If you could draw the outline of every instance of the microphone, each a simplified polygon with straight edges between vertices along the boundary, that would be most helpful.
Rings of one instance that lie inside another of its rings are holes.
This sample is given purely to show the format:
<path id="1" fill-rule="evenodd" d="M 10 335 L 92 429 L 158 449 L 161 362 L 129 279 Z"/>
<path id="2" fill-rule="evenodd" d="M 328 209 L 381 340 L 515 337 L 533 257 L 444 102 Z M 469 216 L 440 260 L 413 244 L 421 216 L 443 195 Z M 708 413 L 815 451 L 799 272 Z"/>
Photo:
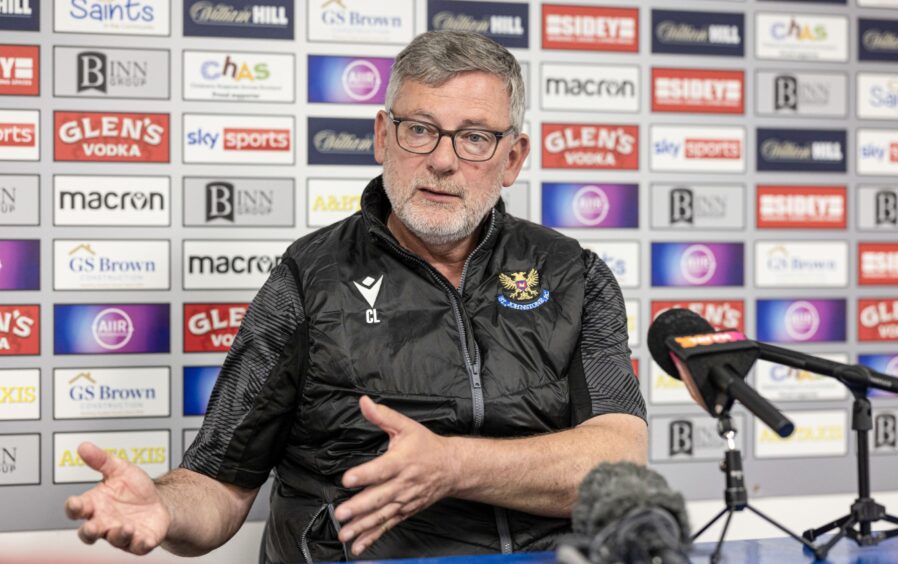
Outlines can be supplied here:
<path id="1" fill-rule="evenodd" d="M 738 400 L 750 411 L 782 437 L 788 437 L 794 430 L 794 424 L 743 380 L 745 376 L 760 355 L 760 348 L 757 342 L 749 340 L 742 333 L 735 331 L 716 332 L 707 321 L 690 310 L 676 308 L 665 311 L 652 323 L 648 333 L 648 346 L 653 359 L 667 373 L 673 377 L 682 380 L 697 403 L 712 416 L 719 417 L 730 409 L 734 400 Z"/>
<path id="2" fill-rule="evenodd" d="M 606 463 L 598 464 L 585 478 L 579 487 L 578 498 L 572 510 L 572 527 L 575 535 L 560 544 L 557 557 L 560 562 L 571 564 L 580 563 L 606 564 L 616 563 L 653 564 L 658 562 L 676 564 L 689 562 L 687 554 L 690 546 L 690 530 L 684 498 L 681 494 L 672 490 L 660 474 L 643 466 L 627 462 Z"/>

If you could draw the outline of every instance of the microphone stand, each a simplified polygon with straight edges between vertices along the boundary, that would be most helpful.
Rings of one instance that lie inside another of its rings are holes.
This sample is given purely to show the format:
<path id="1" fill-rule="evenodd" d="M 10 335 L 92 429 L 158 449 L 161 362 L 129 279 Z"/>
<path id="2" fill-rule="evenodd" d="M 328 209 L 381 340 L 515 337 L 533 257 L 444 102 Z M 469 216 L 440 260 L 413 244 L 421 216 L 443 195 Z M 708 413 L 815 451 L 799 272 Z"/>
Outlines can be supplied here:
<path id="1" fill-rule="evenodd" d="M 871 523 L 883 520 L 898 525 L 898 517 L 887 514 L 884 506 L 879 504 L 871 497 L 870 486 L 870 459 L 868 435 L 872 427 L 872 406 L 867 396 L 868 386 L 848 385 L 854 398 L 852 413 L 852 430 L 856 432 L 857 446 L 858 488 L 858 497 L 852 505 L 850 513 L 818 528 L 805 531 L 802 537 L 812 542 L 821 535 L 833 529 L 839 529 L 833 538 L 818 548 L 819 558 L 825 558 L 830 549 L 840 540 L 845 537 L 852 539 L 860 546 L 874 546 L 885 540 L 898 536 L 898 528 L 885 531 L 871 531 Z M 850 367 L 865 370 L 862 366 Z"/>
<path id="2" fill-rule="evenodd" d="M 728 406 L 717 416 L 718 422 L 718 435 L 726 441 L 727 447 L 720 467 L 725 476 L 726 486 L 724 493 L 725 507 L 695 534 L 690 538 L 693 542 L 725 514 L 727 515 L 722 532 L 709 561 L 713 564 L 719 562 L 723 543 L 727 533 L 730 522 L 734 513 L 748 509 L 791 537 L 813 552 L 818 559 L 823 559 L 826 555 L 821 556 L 811 542 L 800 537 L 753 506 L 748 501 L 748 495 L 745 485 L 741 451 L 736 448 L 735 437 L 737 431 L 733 425 Z"/>

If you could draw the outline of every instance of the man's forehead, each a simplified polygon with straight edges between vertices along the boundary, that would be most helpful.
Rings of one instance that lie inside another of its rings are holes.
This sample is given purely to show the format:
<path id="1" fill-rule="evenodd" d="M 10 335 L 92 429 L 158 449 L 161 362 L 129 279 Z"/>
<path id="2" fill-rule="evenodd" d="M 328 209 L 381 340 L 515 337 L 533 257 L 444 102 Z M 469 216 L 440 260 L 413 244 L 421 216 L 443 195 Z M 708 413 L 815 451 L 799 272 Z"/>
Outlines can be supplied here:
<path id="1" fill-rule="evenodd" d="M 504 83 L 498 76 L 478 72 L 461 74 L 438 86 L 429 86 L 421 82 L 412 80 L 404 81 L 399 89 L 392 109 L 396 115 L 424 119 L 448 127 L 450 121 L 457 127 L 480 125 L 498 126 L 507 120 L 510 102 Z"/>

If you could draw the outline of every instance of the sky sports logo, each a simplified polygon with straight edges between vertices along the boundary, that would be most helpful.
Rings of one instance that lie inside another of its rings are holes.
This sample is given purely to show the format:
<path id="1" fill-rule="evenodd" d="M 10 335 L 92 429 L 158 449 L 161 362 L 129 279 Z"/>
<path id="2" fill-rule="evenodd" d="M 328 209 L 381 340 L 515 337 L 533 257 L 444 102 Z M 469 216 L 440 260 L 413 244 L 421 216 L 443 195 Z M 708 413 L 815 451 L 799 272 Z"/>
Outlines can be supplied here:
<path id="1" fill-rule="evenodd" d="M 652 67 L 652 112 L 664 112 L 744 114 L 744 71 L 662 68 Z"/>
<path id="2" fill-rule="evenodd" d="M 584 184 L 542 183 L 542 223 L 546 226 L 556 228 L 637 228 L 639 213 L 639 189 L 637 184 Z"/>
<path id="3" fill-rule="evenodd" d="M 0 161 L 37 161 L 40 157 L 39 130 L 40 114 L 38 110 L 0 110 Z"/>
<path id="4" fill-rule="evenodd" d="M 293 116 L 269 116 L 184 114 L 184 163 L 261 164 L 292 164 L 294 160 L 293 142 L 294 120 Z"/>
<path id="5" fill-rule="evenodd" d="M 857 129 L 858 173 L 862 175 L 873 175 L 898 176 L 898 130 L 862 129 Z"/>
<path id="6" fill-rule="evenodd" d="M 711 171 L 716 172 L 743 172 L 745 167 L 745 130 L 741 127 L 711 126 L 687 126 L 655 125 L 650 127 L 651 167 L 652 171 L 693 172 Z"/>
<path id="7" fill-rule="evenodd" d="M 39 45 L 13 45 L 5 44 L 0 46 L 0 95 L 29 96 L 38 96 L 40 92 L 40 62 Z"/>
<path id="8" fill-rule="evenodd" d="M 847 220 L 847 191 L 845 186 L 796 186 L 758 185 L 756 192 L 756 224 L 759 229 L 845 229 Z"/>
<path id="9" fill-rule="evenodd" d="M 363 104 L 383 104 L 393 61 L 389 58 L 368 58 L 316 55 L 308 55 L 308 102 L 313 103 Z"/>
<path id="10" fill-rule="evenodd" d="M 621 52 L 638 52 L 639 10 L 635 8 L 615 8 L 543 4 L 542 9 L 542 48 L 550 49 Z"/>

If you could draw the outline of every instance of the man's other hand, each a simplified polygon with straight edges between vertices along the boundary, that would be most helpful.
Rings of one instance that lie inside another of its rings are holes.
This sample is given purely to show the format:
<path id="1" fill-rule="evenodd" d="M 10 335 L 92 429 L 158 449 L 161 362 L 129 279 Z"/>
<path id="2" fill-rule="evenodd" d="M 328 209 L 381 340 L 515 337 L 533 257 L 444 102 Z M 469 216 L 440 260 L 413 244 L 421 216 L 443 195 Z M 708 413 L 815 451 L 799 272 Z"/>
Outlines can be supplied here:
<path id="1" fill-rule="evenodd" d="M 338 520 L 345 523 L 339 534 L 340 541 L 346 543 L 352 541 L 352 554 L 359 555 L 386 532 L 404 519 L 422 510 L 445 497 L 451 496 L 455 486 L 457 458 L 453 454 L 451 441 L 432 432 L 417 422 L 388 407 L 377 404 L 365 395 L 359 401 L 363 416 L 389 435 L 389 444 L 387 452 L 371 461 L 353 468 L 345 473 L 342 481 L 344 486 L 350 488 L 365 487 L 362 491 L 336 508 L 335 515 Z"/>
<path id="2" fill-rule="evenodd" d="M 164 540 L 171 523 L 171 515 L 157 492 L 154 482 L 143 470 L 102 450 L 94 444 L 86 442 L 79 445 L 78 454 L 88 466 L 102 473 L 102 482 L 82 495 L 69 497 L 65 503 L 66 515 L 72 520 L 86 519 L 77 532 L 79 537 L 85 544 L 92 544 L 102 537 L 112 545 L 131 553 L 141 555 L 150 552 Z"/>

